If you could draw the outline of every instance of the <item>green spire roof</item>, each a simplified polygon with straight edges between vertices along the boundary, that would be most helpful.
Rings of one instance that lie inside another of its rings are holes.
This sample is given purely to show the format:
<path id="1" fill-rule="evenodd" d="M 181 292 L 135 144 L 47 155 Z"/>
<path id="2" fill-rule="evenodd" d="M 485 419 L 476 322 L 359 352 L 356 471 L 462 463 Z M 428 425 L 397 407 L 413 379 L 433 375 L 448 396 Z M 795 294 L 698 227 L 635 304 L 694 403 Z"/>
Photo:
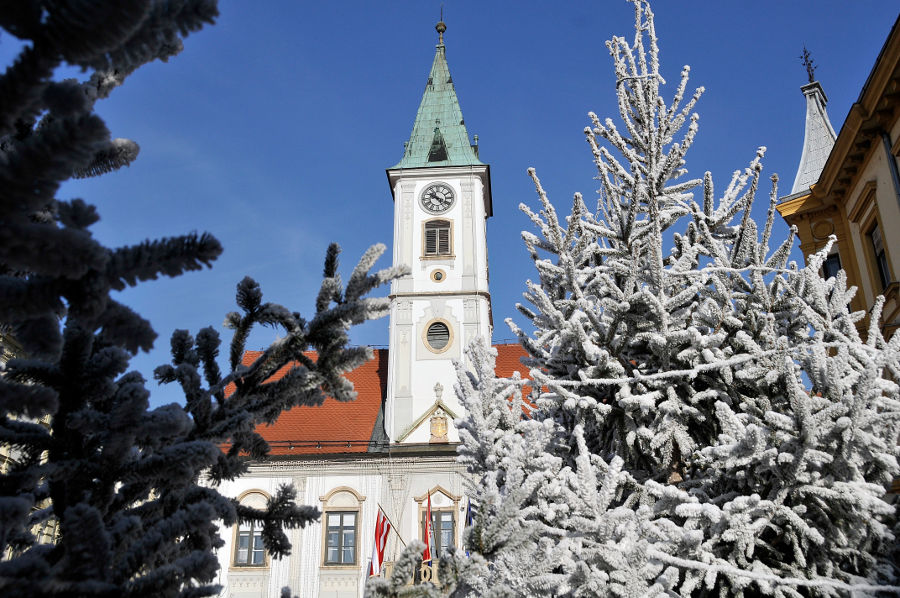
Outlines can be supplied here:
<path id="1" fill-rule="evenodd" d="M 478 159 L 475 149 L 471 146 L 459 103 L 445 57 L 445 46 L 441 42 L 437 48 L 430 74 L 417 114 L 410 140 L 406 145 L 403 159 L 392 169 L 443 166 L 478 165 L 484 164 Z"/>

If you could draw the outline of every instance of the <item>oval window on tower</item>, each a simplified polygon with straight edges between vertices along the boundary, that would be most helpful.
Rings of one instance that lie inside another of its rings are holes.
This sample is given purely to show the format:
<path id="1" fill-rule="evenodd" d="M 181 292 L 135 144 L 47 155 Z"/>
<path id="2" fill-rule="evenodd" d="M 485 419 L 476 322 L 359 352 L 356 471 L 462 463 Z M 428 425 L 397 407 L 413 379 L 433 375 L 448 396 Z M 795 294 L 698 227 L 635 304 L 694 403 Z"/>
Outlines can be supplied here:
<path id="1" fill-rule="evenodd" d="M 430 350 L 436 353 L 440 353 L 449 348 L 451 337 L 451 330 L 447 323 L 440 320 L 431 322 L 426 329 L 425 336 L 426 344 Z"/>

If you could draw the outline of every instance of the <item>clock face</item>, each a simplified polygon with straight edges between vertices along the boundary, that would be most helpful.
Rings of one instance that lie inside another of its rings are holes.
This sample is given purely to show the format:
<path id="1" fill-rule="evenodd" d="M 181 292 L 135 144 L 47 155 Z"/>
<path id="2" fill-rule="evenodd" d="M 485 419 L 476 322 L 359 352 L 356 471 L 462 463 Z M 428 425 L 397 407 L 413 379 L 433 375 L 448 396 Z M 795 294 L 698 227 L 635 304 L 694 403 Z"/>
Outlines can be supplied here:
<path id="1" fill-rule="evenodd" d="M 420 201 L 422 208 L 431 213 L 436 214 L 445 212 L 453 205 L 454 199 L 454 194 L 452 188 L 448 185 L 444 183 L 435 183 L 426 187 L 421 196 Z"/>

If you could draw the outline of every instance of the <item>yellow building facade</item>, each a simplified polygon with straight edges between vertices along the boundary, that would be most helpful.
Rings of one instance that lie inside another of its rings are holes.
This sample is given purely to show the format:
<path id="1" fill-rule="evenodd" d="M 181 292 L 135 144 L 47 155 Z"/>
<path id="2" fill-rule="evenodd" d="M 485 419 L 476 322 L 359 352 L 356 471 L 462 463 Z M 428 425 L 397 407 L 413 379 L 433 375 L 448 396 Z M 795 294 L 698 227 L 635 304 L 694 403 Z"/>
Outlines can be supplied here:
<path id="1" fill-rule="evenodd" d="M 851 307 L 870 312 L 877 296 L 884 294 L 886 301 L 880 326 L 889 337 L 900 324 L 900 175 L 897 168 L 900 155 L 900 17 L 893 27 L 854 105 L 836 136 L 825 111 L 826 96 L 818 82 L 812 82 L 802 88 L 807 101 L 806 128 L 802 158 L 791 194 L 780 198 L 777 209 L 789 225 L 796 226 L 802 252 L 807 256 L 825 247 L 833 234 L 836 238 L 823 269 L 826 276 L 844 268 L 849 284 L 859 289 Z"/>

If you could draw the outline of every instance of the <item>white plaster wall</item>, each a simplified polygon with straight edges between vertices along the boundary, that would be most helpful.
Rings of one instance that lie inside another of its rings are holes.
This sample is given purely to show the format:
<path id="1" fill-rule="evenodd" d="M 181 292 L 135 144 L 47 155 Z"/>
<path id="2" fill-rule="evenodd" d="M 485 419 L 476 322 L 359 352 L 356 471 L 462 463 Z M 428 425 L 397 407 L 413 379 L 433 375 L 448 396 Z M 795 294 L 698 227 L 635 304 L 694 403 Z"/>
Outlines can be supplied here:
<path id="1" fill-rule="evenodd" d="M 457 415 L 461 415 L 461 406 L 453 390 L 456 380 L 453 361 L 463 358 L 465 345 L 478 335 L 491 337 L 487 260 L 484 187 L 478 171 L 465 167 L 418 169 L 400 172 L 393 189 L 395 201 L 394 236 L 394 265 L 406 264 L 411 274 L 393 283 L 389 347 L 388 395 L 386 409 L 386 426 L 389 437 L 395 441 L 408 431 L 412 423 L 432 407 L 436 399 L 434 387 L 439 381 L 444 388 L 442 399 Z M 452 221 L 452 255 L 445 258 L 423 258 L 423 224 L 434 217 Z M 436 182 L 446 183 L 454 190 L 455 202 L 447 212 L 437 215 L 429 213 L 421 207 L 419 199 L 425 188 Z M 436 318 L 447 320 L 452 330 L 451 344 L 446 351 L 436 354 L 425 346 L 423 335 L 429 323 Z M 427 428 L 405 438 L 403 442 L 427 442 L 430 437 Z M 437 268 L 443 271 L 444 279 L 437 283 L 430 277 Z M 451 425 L 451 441 L 458 438 Z"/>
<path id="2" fill-rule="evenodd" d="M 260 570 L 260 574 L 269 576 L 262 596 L 278 596 L 282 587 L 289 586 L 294 594 L 303 597 L 362 596 L 373 545 L 375 523 L 379 504 L 394 524 L 398 533 L 391 533 L 385 557 L 389 561 L 395 560 L 408 542 L 419 537 L 419 504 L 415 499 L 440 486 L 456 499 L 455 503 L 443 495 L 433 495 L 433 507 L 456 505 L 456 536 L 459 543 L 464 528 L 465 490 L 464 473 L 453 456 L 392 458 L 387 456 L 363 456 L 352 461 L 309 461 L 281 462 L 254 466 L 249 474 L 236 481 L 223 484 L 220 491 L 227 496 L 236 497 L 249 490 L 260 490 L 272 495 L 280 484 L 293 483 L 298 490 L 298 503 L 322 508 L 321 497 L 336 488 L 347 486 L 366 497 L 361 506 L 358 533 L 358 564 L 354 570 L 331 570 L 339 575 L 331 575 L 328 567 L 322 566 L 322 527 L 320 522 L 299 530 L 287 530 L 293 548 L 291 556 L 278 560 L 270 559 L 268 569 Z M 221 568 L 218 582 L 224 587 L 220 596 L 230 597 L 229 572 L 236 579 L 241 574 L 229 570 L 232 552 L 233 528 L 221 526 L 220 533 L 226 544 L 218 553 Z M 349 592 L 329 588 L 329 579 L 350 575 L 355 579 L 355 589 Z"/>
<path id="3" fill-rule="evenodd" d="M 355 581 L 353 596 L 362 596 L 371 550 L 378 505 L 382 497 L 383 475 L 375 468 L 360 466 L 337 470 L 333 476 L 321 468 L 306 472 L 301 465 L 289 475 L 271 475 L 263 471 L 252 472 L 238 480 L 224 485 L 220 491 L 227 496 L 236 497 L 249 490 L 261 490 L 272 496 L 281 484 L 293 483 L 298 492 L 298 503 L 325 509 L 320 497 L 339 487 L 349 487 L 366 497 L 361 505 L 357 540 L 358 546 L 356 570 L 330 569 L 344 576 L 351 575 Z M 282 587 L 289 586 L 295 595 L 317 597 L 325 587 L 330 568 L 323 566 L 323 531 L 321 521 L 301 529 L 286 531 L 293 547 L 291 556 L 280 559 L 269 559 L 269 568 L 258 571 L 261 575 L 269 574 L 265 596 L 278 596 Z M 228 580 L 229 572 L 236 578 L 248 570 L 232 571 L 230 567 L 233 550 L 233 527 L 220 525 L 220 534 L 227 544 L 217 552 L 220 565 L 219 583 L 223 585 L 222 597 L 233 596 Z"/>
<path id="4" fill-rule="evenodd" d="M 231 482 L 223 483 L 219 490 L 224 495 L 235 498 L 251 490 L 258 490 L 272 496 L 280 485 L 293 482 L 291 478 L 282 476 L 277 477 L 271 476 L 261 477 L 245 476 Z M 225 541 L 225 545 L 218 550 L 217 555 L 219 562 L 219 582 L 224 589 L 219 596 L 230 597 L 234 595 L 228 583 L 228 576 L 231 571 L 231 562 L 234 549 L 233 541 L 234 537 L 234 531 L 232 526 L 226 526 L 219 524 L 220 535 Z M 266 595 L 276 596 L 280 594 L 280 589 L 288 584 L 289 559 L 269 559 L 269 567 L 258 571 L 259 575 L 269 575 L 266 587 Z M 248 568 L 242 568 L 234 577 L 250 575 L 258 573 Z"/>
<path id="5" fill-rule="evenodd" d="M 411 268 L 411 276 L 393 283 L 391 292 L 442 292 L 466 290 L 488 292 L 487 257 L 485 231 L 485 190 L 478 174 L 462 168 L 445 169 L 420 169 L 404 171 L 394 186 L 394 238 L 393 261 L 394 265 L 405 264 Z M 435 218 L 450 219 L 453 223 L 453 259 L 422 259 L 422 222 Z M 420 207 L 419 198 L 425 187 L 436 182 L 443 182 L 452 187 L 456 198 L 453 206 L 444 214 L 431 214 Z M 447 279 L 439 283 L 430 280 L 430 272 L 439 267 L 447 272 Z"/>

